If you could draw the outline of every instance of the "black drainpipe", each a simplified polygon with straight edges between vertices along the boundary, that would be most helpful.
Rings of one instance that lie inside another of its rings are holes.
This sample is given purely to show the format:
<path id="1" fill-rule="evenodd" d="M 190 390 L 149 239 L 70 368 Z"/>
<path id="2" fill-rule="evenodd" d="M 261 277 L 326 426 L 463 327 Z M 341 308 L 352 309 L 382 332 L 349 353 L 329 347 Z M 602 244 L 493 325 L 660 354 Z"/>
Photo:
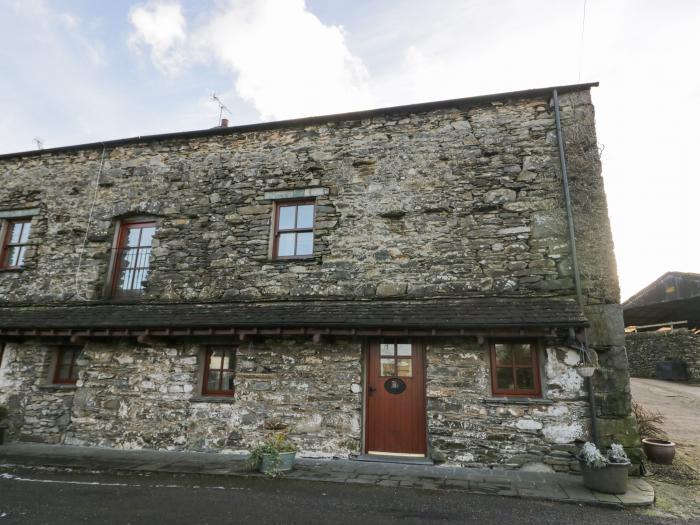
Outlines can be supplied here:
<path id="1" fill-rule="evenodd" d="M 559 99 L 557 89 L 553 89 L 553 94 L 557 139 L 562 175 L 569 234 L 569 238 L 571 253 L 573 274 L 578 304 L 582 311 L 584 306 L 577 255 L 574 224 L 571 202 L 567 166 L 560 115 Z M 597 429 L 598 425 L 597 421 L 595 397 L 593 387 L 592 377 L 588 377 L 587 384 L 591 422 L 591 438 L 596 445 L 600 446 Z M 587 338 L 586 332 L 584 329 L 584 340 L 583 344 L 586 352 L 588 351 Z"/>

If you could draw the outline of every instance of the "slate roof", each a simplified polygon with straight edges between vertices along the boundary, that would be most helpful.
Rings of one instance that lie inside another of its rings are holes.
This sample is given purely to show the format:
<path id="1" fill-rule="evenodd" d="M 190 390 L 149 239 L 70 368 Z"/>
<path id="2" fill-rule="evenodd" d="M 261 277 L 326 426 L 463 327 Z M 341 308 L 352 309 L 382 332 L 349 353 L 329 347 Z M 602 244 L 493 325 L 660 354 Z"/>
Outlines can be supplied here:
<path id="1" fill-rule="evenodd" d="M 456 300 L 357 300 L 347 301 L 333 300 L 198 304 L 107 304 L 64 306 L 17 306 L 0 308 L 0 329 L 87 329 L 152 328 L 285 327 L 392 328 L 442 328 L 557 327 L 584 326 L 587 322 L 578 305 L 572 300 L 509 298 L 479 298 Z"/>

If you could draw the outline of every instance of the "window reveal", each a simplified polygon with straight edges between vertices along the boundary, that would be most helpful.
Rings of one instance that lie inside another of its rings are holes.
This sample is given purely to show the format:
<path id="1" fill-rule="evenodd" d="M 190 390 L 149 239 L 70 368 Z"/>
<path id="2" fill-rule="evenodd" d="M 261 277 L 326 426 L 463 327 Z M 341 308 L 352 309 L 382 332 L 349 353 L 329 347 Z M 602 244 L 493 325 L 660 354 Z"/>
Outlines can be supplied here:
<path id="1" fill-rule="evenodd" d="M 75 384 L 78 378 L 78 372 L 76 364 L 77 357 L 80 353 L 81 349 L 80 347 L 59 347 L 54 374 L 53 381 L 54 384 Z"/>
<path id="2" fill-rule="evenodd" d="M 116 296 L 143 293 L 150 272 L 150 259 L 153 238 L 156 228 L 155 221 L 134 221 L 121 223 L 116 248 L 112 286 L 112 293 Z"/>
<path id="3" fill-rule="evenodd" d="M 315 204 L 313 200 L 301 202 L 278 204 L 276 208 L 274 248 L 273 258 L 285 258 L 306 257 L 313 256 Z"/>
<path id="4" fill-rule="evenodd" d="M 507 395 L 541 395 L 539 371 L 536 344 L 518 342 L 512 343 L 503 343 L 499 342 L 491 345 L 491 355 L 492 389 L 494 394 Z"/>
<path id="5" fill-rule="evenodd" d="M 0 250 L 0 267 L 5 268 L 20 268 L 24 266 L 25 258 L 31 227 L 31 220 L 17 220 L 15 221 L 8 221 L 5 236 L 3 240 L 3 244 Z"/>
<path id="6" fill-rule="evenodd" d="M 220 346 L 214 346 L 207 349 L 205 357 L 205 362 L 202 393 L 206 395 L 233 396 L 235 392 L 235 378 L 236 348 Z"/>

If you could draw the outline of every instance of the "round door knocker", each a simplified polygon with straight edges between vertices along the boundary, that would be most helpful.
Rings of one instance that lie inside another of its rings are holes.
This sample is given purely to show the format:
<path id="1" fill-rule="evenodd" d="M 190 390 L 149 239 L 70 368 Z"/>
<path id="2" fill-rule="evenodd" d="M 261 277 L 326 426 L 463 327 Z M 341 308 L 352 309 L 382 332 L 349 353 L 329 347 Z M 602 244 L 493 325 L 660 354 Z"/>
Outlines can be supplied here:
<path id="1" fill-rule="evenodd" d="M 406 383 L 401 379 L 396 377 L 385 380 L 384 387 L 386 391 L 392 394 L 399 394 L 403 392 L 406 388 Z"/>

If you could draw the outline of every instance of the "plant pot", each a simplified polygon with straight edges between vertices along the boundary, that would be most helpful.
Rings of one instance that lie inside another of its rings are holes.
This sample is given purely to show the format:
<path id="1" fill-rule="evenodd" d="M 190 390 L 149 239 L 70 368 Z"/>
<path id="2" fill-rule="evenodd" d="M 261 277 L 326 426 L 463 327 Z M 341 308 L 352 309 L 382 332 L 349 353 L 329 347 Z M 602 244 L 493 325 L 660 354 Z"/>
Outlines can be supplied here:
<path id="1" fill-rule="evenodd" d="M 263 454 L 260 466 L 260 471 L 267 474 L 278 472 L 292 471 L 295 457 L 295 452 L 281 452 L 276 459 L 272 454 Z"/>
<path id="2" fill-rule="evenodd" d="M 596 368 L 593 366 L 580 366 L 576 368 L 576 369 L 580 376 L 585 378 L 589 378 L 593 376 L 595 372 Z"/>
<path id="3" fill-rule="evenodd" d="M 591 490 L 603 493 L 612 494 L 624 494 L 627 490 L 628 474 L 631 463 L 608 463 L 604 468 L 593 468 L 582 462 L 581 464 L 584 486 Z"/>
<path id="4" fill-rule="evenodd" d="M 675 454 L 675 448 L 676 444 L 670 441 L 652 438 L 644 438 L 642 441 L 644 451 L 648 459 L 654 463 L 668 465 L 672 464 Z"/>

